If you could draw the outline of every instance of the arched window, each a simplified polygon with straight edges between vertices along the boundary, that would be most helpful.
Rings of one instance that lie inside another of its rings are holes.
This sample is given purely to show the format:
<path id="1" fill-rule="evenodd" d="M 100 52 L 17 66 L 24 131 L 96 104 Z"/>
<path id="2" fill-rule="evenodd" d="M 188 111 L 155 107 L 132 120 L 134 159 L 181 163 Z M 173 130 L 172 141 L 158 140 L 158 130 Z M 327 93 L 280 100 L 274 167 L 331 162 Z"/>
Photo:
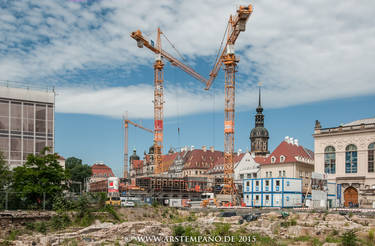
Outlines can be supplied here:
<path id="1" fill-rule="evenodd" d="M 345 167 L 346 173 L 357 173 L 357 148 L 355 145 L 351 144 L 346 147 L 345 164 L 346 165 Z"/>
<path id="2" fill-rule="evenodd" d="M 285 156 L 281 155 L 280 158 L 280 162 L 284 162 L 285 160 Z"/>
<path id="3" fill-rule="evenodd" d="M 276 157 L 272 156 L 271 159 L 271 163 L 275 163 L 276 161 Z"/>
<path id="4" fill-rule="evenodd" d="M 375 147 L 375 142 L 373 143 L 371 143 L 368 147 L 368 172 L 374 172 L 374 163 Z"/>
<path id="5" fill-rule="evenodd" d="M 330 174 L 335 174 L 336 165 L 335 161 L 336 159 L 335 152 L 335 148 L 332 146 L 328 146 L 325 148 L 324 155 L 324 167 L 325 173 Z"/>

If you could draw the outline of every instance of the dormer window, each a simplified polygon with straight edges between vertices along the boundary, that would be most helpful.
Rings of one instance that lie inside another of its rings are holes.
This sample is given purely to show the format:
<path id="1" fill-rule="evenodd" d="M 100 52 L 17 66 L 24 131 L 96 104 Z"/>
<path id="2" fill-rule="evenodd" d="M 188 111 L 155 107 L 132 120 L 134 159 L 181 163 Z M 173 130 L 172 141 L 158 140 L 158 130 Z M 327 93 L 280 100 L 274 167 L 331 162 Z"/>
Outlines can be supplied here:
<path id="1" fill-rule="evenodd" d="M 285 160 L 285 156 L 281 155 L 280 158 L 280 162 L 284 162 Z"/>
<path id="2" fill-rule="evenodd" d="M 272 156 L 271 159 L 271 163 L 275 163 L 276 161 L 276 157 Z"/>

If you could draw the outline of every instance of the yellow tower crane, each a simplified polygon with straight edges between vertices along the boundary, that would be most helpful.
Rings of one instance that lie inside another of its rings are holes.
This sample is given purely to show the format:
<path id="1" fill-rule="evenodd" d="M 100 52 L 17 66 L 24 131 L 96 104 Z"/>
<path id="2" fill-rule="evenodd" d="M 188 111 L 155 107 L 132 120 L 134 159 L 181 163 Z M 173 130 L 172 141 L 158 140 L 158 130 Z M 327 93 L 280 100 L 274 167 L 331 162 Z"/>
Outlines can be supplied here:
<path id="1" fill-rule="evenodd" d="M 162 31 L 158 27 L 157 34 L 157 38 L 156 47 L 143 36 L 140 30 L 131 33 L 131 37 L 137 41 L 137 46 L 140 48 L 146 47 L 156 54 L 154 66 L 154 157 L 155 173 L 158 174 L 167 171 L 165 167 L 162 166 L 162 157 L 161 157 L 163 145 L 163 105 L 164 103 L 163 86 L 164 79 L 163 74 L 163 70 L 164 64 L 162 58 L 164 58 L 170 62 L 173 65 L 178 67 L 195 78 L 207 84 L 207 80 L 192 69 L 191 67 L 184 64 L 165 51 L 161 47 L 161 37 Z"/>
<path id="2" fill-rule="evenodd" d="M 234 182 L 234 137 L 235 115 L 235 76 L 237 63 L 239 62 L 234 53 L 234 45 L 240 33 L 246 30 L 246 23 L 253 11 L 252 5 L 240 6 L 235 17 L 230 16 L 226 32 L 227 36 L 226 43 L 211 72 L 205 89 L 208 90 L 216 77 L 223 63 L 225 66 L 225 106 L 224 113 L 225 111 L 224 126 L 224 186 L 222 190 L 223 194 L 231 195 L 231 200 L 233 204 L 236 204 L 237 191 Z"/>

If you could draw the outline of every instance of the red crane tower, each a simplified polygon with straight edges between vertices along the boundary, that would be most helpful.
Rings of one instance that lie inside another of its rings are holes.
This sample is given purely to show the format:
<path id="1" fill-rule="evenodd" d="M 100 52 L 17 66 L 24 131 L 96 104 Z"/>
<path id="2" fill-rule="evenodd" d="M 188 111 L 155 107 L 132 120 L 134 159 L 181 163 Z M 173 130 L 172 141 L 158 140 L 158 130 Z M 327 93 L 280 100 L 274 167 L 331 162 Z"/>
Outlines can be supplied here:
<path id="1" fill-rule="evenodd" d="M 160 37 L 162 33 L 159 27 L 157 33 L 157 38 L 156 47 L 154 47 L 153 43 L 144 38 L 140 30 L 131 33 L 131 37 L 137 41 L 137 46 L 140 48 L 146 47 L 156 54 L 154 66 L 154 158 L 155 172 L 156 174 L 166 172 L 165 167 L 162 166 L 162 157 L 161 157 L 163 145 L 163 106 L 164 102 L 163 89 L 163 81 L 164 83 L 163 70 L 164 64 L 162 58 L 164 58 L 170 62 L 173 65 L 178 67 L 195 78 L 203 82 L 203 83 L 207 83 L 207 80 L 196 72 L 190 67 L 184 64 L 165 51 L 161 47 L 161 41 Z"/>

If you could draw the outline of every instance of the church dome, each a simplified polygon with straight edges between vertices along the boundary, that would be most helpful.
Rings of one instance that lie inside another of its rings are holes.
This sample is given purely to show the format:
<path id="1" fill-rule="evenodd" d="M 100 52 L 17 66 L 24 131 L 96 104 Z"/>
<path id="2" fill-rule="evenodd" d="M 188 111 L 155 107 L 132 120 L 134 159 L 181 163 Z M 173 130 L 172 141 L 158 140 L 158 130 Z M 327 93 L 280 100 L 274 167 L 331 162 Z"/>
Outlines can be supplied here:
<path id="1" fill-rule="evenodd" d="M 152 145 L 149 149 L 149 153 L 147 154 L 154 154 L 154 145 Z"/>
<path id="2" fill-rule="evenodd" d="M 130 157 L 130 161 L 135 160 L 140 160 L 140 157 L 136 154 L 136 150 L 133 150 L 133 153 Z"/>
<path id="3" fill-rule="evenodd" d="M 250 138 L 269 138 L 269 134 L 267 129 L 263 127 L 257 127 L 253 128 L 250 134 Z"/>

